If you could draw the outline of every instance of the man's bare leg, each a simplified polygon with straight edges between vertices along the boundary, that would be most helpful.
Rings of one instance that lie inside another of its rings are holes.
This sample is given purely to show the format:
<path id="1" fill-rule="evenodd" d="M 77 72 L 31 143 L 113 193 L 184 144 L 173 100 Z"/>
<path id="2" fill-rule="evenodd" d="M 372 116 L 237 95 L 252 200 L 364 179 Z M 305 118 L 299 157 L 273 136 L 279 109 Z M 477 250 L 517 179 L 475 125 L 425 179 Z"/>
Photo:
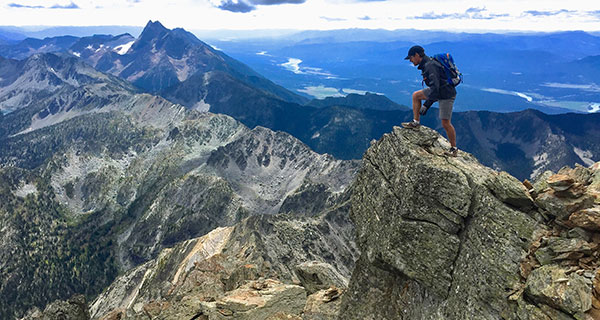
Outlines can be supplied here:
<path id="1" fill-rule="evenodd" d="M 420 111 L 422 103 L 423 100 L 427 100 L 427 98 L 424 93 L 423 90 L 420 90 L 413 92 L 412 99 L 413 114 L 414 120 L 419 121 L 420 119 Z"/>
<path id="2" fill-rule="evenodd" d="M 449 141 L 452 147 L 456 147 L 456 134 L 455 129 L 451 123 L 452 122 L 448 119 L 441 119 L 442 125 L 446 132 Z"/>

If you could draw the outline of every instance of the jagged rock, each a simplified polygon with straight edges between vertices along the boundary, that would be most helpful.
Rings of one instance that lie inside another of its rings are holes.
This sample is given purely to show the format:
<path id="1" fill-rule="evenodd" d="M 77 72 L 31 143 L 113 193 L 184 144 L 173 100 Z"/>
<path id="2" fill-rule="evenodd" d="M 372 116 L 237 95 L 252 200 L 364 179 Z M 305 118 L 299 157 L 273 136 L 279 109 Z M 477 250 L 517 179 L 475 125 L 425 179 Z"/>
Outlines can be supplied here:
<path id="1" fill-rule="evenodd" d="M 586 284 L 583 277 L 574 273 L 566 274 L 565 270 L 555 265 L 547 265 L 534 270 L 528 278 L 526 284 L 525 294 L 536 301 L 549 305 L 571 314 L 581 313 L 590 310 L 592 306 L 592 289 L 590 285 Z"/>
<path id="2" fill-rule="evenodd" d="M 307 320 L 333 320 L 338 319 L 338 316 L 341 305 L 341 301 L 340 296 L 344 293 L 340 289 L 333 287 L 327 289 L 318 291 L 308 296 L 306 304 L 303 312 L 302 319 Z"/>
<path id="3" fill-rule="evenodd" d="M 275 280 L 268 279 L 251 282 L 237 289 L 230 292 L 225 296 L 216 301 L 216 306 L 217 312 L 209 315 L 209 319 L 243 319 L 254 320 L 267 319 L 279 313 L 294 315 L 300 315 L 306 303 L 306 292 L 303 287 L 295 285 L 287 285 Z"/>
<path id="4" fill-rule="evenodd" d="M 550 320 L 573 320 L 573 317 L 568 314 L 544 304 L 540 304 L 539 307 L 544 313 L 544 314 L 548 316 Z"/>
<path id="5" fill-rule="evenodd" d="M 552 252 L 552 250 L 546 247 L 543 247 L 535 251 L 535 256 L 538 262 L 542 265 L 547 265 L 552 263 L 553 259 L 556 255 Z"/>
<path id="6" fill-rule="evenodd" d="M 558 172 L 558 174 L 566 175 L 574 179 L 574 181 L 585 185 L 589 184 L 593 174 L 593 170 L 592 167 L 588 168 L 583 166 L 579 164 L 575 164 L 575 168 L 565 167 L 561 168 Z"/>
<path id="7" fill-rule="evenodd" d="M 553 190 L 558 191 L 564 191 L 571 187 L 575 182 L 575 180 L 571 177 L 567 175 L 561 174 L 555 174 L 548 178 L 547 181 L 548 184 Z"/>
<path id="8" fill-rule="evenodd" d="M 42 313 L 38 309 L 21 320 L 67 320 L 65 319 L 74 320 L 86 320 L 90 319 L 87 302 L 85 296 L 81 295 L 76 295 L 66 301 L 62 301 L 58 300 L 48 305 Z"/>
<path id="9" fill-rule="evenodd" d="M 575 212 L 569 216 L 569 221 L 575 226 L 583 228 L 594 231 L 600 231 L 600 207 L 591 208 L 585 209 Z"/>
<path id="10" fill-rule="evenodd" d="M 310 295 L 320 290 L 334 286 L 342 288 L 346 288 L 348 285 L 348 279 L 345 278 L 329 264 L 316 261 L 309 261 L 296 266 L 296 273 L 302 285 Z"/>
<path id="11" fill-rule="evenodd" d="M 579 238 L 589 242 L 592 240 L 592 233 L 583 229 L 579 227 L 574 227 L 574 228 L 567 231 L 566 236 L 570 238 Z"/>
<path id="12" fill-rule="evenodd" d="M 582 196 L 576 199 L 568 198 L 560 198 L 556 196 L 554 189 L 539 195 L 536 199 L 536 204 L 547 211 L 551 215 L 560 220 L 566 220 L 573 212 L 593 206 L 594 201 L 593 197 L 588 194 Z"/>
<path id="13" fill-rule="evenodd" d="M 506 203 L 519 208 L 531 209 L 534 205 L 534 201 L 530 195 L 526 187 L 514 177 L 505 172 L 501 172 L 494 175 L 491 179 L 487 181 L 486 185 L 499 200 Z"/>
<path id="14" fill-rule="evenodd" d="M 569 188 L 563 191 L 556 191 L 555 193 L 558 197 L 567 198 L 571 198 L 575 199 L 580 197 L 585 194 L 586 190 L 586 188 L 583 184 L 575 182 L 570 188 Z"/>
<path id="15" fill-rule="evenodd" d="M 547 247 L 551 249 L 555 253 L 557 254 L 573 252 L 579 252 L 587 254 L 591 252 L 592 248 L 589 243 L 581 239 L 573 238 L 575 239 L 557 238 L 549 238 L 547 241 Z"/>
<path id="16" fill-rule="evenodd" d="M 340 319 L 469 319 L 476 315 L 482 318 L 516 318 L 517 305 L 509 303 L 507 289 L 520 287 L 519 263 L 532 240 L 536 222 L 528 213 L 513 209 L 496 196 L 491 190 L 513 189 L 492 185 L 500 174 L 481 165 L 470 154 L 462 153 L 456 158 L 445 157 L 442 152 L 448 148 L 447 142 L 431 129 L 423 127 L 415 130 L 395 128 L 393 132 L 385 135 L 365 153 L 361 170 L 353 186 L 351 217 L 356 224 L 357 242 L 362 254 L 356 266 L 347 292 L 344 296 Z M 519 192 L 527 194 L 519 182 Z"/>

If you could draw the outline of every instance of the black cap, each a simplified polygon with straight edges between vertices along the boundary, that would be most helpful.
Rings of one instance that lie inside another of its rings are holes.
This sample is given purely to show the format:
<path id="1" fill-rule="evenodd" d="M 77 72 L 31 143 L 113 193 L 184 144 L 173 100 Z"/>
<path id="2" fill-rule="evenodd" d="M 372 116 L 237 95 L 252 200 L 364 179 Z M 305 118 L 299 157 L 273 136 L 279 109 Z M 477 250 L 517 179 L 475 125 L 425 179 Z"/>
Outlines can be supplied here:
<path id="1" fill-rule="evenodd" d="M 407 60 L 411 57 L 418 53 L 422 56 L 424 53 L 425 52 L 423 47 L 416 45 L 409 49 L 407 57 L 405 57 L 405 60 Z"/>

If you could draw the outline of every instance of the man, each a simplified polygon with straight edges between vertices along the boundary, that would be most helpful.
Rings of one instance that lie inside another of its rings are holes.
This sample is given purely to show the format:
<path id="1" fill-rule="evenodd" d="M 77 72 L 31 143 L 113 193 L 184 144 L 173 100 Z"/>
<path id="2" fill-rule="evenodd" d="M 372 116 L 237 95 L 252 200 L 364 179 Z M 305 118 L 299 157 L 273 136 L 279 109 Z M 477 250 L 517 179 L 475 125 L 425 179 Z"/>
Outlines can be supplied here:
<path id="1" fill-rule="evenodd" d="M 412 95 L 412 99 L 413 113 L 414 117 L 412 122 L 405 122 L 401 125 L 406 128 L 418 128 L 420 125 L 420 115 L 424 115 L 434 102 L 439 101 L 439 116 L 452 148 L 444 153 L 450 156 L 456 157 L 458 152 L 456 145 L 456 135 L 455 130 L 451 122 L 452 110 L 456 95 L 456 91 L 454 87 L 447 82 L 447 77 L 442 65 L 435 60 L 425 55 L 425 51 L 422 47 L 417 45 L 410 48 L 407 56 L 404 60 L 409 60 L 422 71 L 423 80 L 428 87 L 422 90 L 415 91 Z M 425 102 L 421 106 L 423 99 Z"/>

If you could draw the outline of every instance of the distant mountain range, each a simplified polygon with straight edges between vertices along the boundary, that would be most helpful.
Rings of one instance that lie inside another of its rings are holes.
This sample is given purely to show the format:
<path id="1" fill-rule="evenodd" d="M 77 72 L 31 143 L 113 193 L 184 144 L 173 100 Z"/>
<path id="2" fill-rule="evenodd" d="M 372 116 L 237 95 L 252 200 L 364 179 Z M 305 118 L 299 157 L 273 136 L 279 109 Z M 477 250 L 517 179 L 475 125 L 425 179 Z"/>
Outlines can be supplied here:
<path id="1" fill-rule="evenodd" d="M 424 46 L 428 54 L 451 52 L 466 81 L 458 89 L 459 95 L 455 105 L 458 111 L 479 110 L 506 112 L 519 111 L 532 108 L 548 113 L 589 112 L 596 110 L 593 106 L 600 103 L 600 92 L 597 88 L 597 75 L 600 70 L 600 65 L 588 62 L 583 69 L 579 67 L 580 60 L 599 55 L 600 37 L 583 32 L 483 34 L 438 32 L 411 30 L 386 31 L 382 30 L 336 30 L 308 32 L 286 37 L 248 40 L 240 39 L 233 40 L 205 39 L 285 87 L 322 98 L 320 91 L 311 89 L 320 87 L 329 89 L 324 94 L 343 94 L 345 89 L 382 93 L 394 101 L 401 104 L 410 102 L 412 92 L 421 88 L 420 74 L 415 68 L 403 59 L 409 47 L 415 44 Z"/>
<path id="2" fill-rule="evenodd" d="M 168 30 L 158 22 L 149 22 L 137 40 L 128 34 L 116 36 L 97 36 L 62 40 L 51 38 L 41 41 L 49 44 L 69 44 L 68 52 L 72 57 L 66 65 L 75 65 L 76 57 L 104 72 L 108 72 L 130 81 L 142 90 L 159 94 L 168 100 L 193 109 L 230 115 L 250 127 L 261 126 L 290 133 L 319 153 L 328 153 L 340 159 L 359 159 L 372 141 L 411 117 L 410 108 L 397 104 L 380 94 L 350 94 L 345 97 L 333 97 L 309 102 L 262 77 L 246 66 L 209 46 L 182 29 Z M 459 147 L 476 155 L 484 164 L 507 171 L 522 179 L 537 175 L 546 169 L 555 170 L 565 165 L 584 164 L 597 160 L 600 153 L 597 146 L 595 116 L 578 118 L 570 115 L 558 115 L 554 118 L 528 111 L 508 114 L 480 113 L 455 114 L 454 122 L 459 134 Z M 68 107 L 67 101 L 78 101 L 74 96 L 68 100 L 53 99 L 54 89 L 65 83 L 77 81 L 58 72 L 62 68 L 49 64 L 40 68 L 41 73 L 34 76 L 20 70 L 40 59 L 64 60 L 58 56 L 37 56 L 32 59 L 20 61 L 5 59 L 0 63 L 0 69 L 5 71 L 0 92 L 0 107 L 7 112 L 40 100 L 33 108 L 28 108 L 5 117 L 2 132 L 8 135 L 49 125 L 80 114 L 82 107 Z M 12 47 L 14 55 L 40 50 L 39 43 L 28 40 Z M 135 92 L 135 88 L 123 81 L 100 75 L 122 91 Z M 581 60 L 573 67 L 583 71 L 598 60 L 593 56 Z M 424 118 L 425 124 L 442 131 L 437 120 L 430 116 Z M 576 119 L 586 130 L 572 131 L 572 119 Z M 524 36 L 522 45 L 531 47 L 536 41 Z M 38 84 L 36 77 L 49 78 L 44 87 Z M 35 43 L 38 49 L 22 50 L 26 44 Z M 355 54 L 353 50 L 343 50 L 345 55 Z M 91 74 L 97 71 L 90 68 L 84 73 Z M 75 95 L 78 90 L 64 89 Z M 62 100 L 62 109 L 54 106 Z M 551 148 L 563 148 L 558 154 Z M 15 75 L 21 75 L 16 82 Z"/>

